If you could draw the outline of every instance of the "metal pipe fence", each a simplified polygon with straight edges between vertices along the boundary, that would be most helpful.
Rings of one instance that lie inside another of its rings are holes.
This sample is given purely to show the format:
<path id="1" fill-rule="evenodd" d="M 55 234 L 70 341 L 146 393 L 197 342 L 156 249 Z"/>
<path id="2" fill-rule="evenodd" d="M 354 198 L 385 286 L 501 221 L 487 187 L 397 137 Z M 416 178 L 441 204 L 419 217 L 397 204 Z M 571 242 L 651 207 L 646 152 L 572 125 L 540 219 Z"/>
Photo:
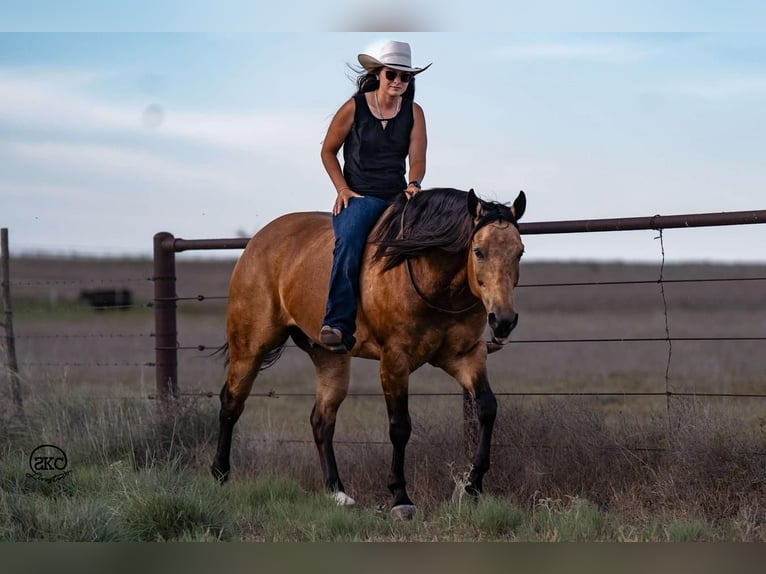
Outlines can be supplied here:
<path id="1" fill-rule="evenodd" d="M 208 351 L 217 349 L 218 345 L 181 346 L 178 342 L 176 319 L 176 303 L 180 301 L 219 299 L 225 299 L 225 296 L 198 295 L 194 297 L 179 297 L 176 292 L 175 253 L 196 250 L 244 249 L 250 238 L 185 239 L 173 237 L 172 233 L 162 232 L 154 235 L 154 277 L 156 397 L 164 400 L 183 395 L 214 396 L 210 393 L 187 393 L 179 391 L 178 370 L 178 352 L 182 350 Z M 661 236 L 663 229 L 760 224 L 766 222 L 766 210 L 747 211 L 605 219 L 520 223 L 521 235 L 611 232 L 642 230 L 658 230 Z M 664 248 L 660 278 L 655 280 L 590 282 L 541 283 L 518 286 L 523 288 L 598 285 L 603 286 L 658 283 L 661 287 L 666 321 L 666 332 L 664 337 L 530 339 L 513 341 L 512 344 L 538 344 L 630 342 L 664 342 L 668 344 L 665 391 L 660 393 L 635 393 L 644 396 L 681 396 L 694 394 L 674 392 L 667 387 L 667 381 L 673 341 L 766 341 L 766 336 L 720 337 L 671 337 L 667 327 L 667 308 L 664 298 L 664 283 L 675 283 L 737 281 L 764 281 L 766 277 L 681 279 L 675 280 L 663 278 Z M 625 396 L 630 393 L 564 393 L 543 393 L 547 396 L 597 395 L 601 396 L 618 395 Z M 752 394 L 748 396 L 766 397 L 766 395 Z M 722 393 L 715 396 L 734 396 Z M 527 396 L 535 393 L 518 393 Z M 517 393 L 498 393 L 513 395 Z"/>

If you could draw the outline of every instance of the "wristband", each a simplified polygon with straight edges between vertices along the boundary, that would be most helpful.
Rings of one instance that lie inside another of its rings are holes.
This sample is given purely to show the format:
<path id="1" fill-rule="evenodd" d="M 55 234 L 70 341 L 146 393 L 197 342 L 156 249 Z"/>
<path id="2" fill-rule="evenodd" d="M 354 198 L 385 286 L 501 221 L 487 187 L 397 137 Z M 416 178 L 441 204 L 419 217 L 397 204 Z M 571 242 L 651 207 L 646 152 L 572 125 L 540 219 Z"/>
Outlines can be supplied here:
<path id="1" fill-rule="evenodd" d="M 416 188 L 421 189 L 421 185 L 420 184 L 417 180 L 413 180 L 408 183 L 408 186 L 411 185 L 415 186 Z"/>

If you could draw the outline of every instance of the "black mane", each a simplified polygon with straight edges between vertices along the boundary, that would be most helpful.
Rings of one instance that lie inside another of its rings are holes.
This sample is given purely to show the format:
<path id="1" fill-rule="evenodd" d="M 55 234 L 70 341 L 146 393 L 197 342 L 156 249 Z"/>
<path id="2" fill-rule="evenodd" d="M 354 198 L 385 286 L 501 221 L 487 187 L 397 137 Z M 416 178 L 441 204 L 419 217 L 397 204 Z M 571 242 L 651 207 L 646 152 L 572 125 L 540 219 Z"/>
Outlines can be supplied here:
<path id="1" fill-rule="evenodd" d="M 468 192 L 450 188 L 435 188 L 416 194 L 409 202 L 402 193 L 383 216 L 368 240 L 377 246 L 373 257 L 376 261 L 386 258 L 383 271 L 388 270 L 400 264 L 408 257 L 419 255 L 427 250 L 435 248 L 451 254 L 459 254 L 466 251 L 476 230 L 494 221 L 505 221 L 517 226 L 516 220 L 510 207 L 500 203 L 481 200 L 481 218 L 475 223 L 468 209 Z"/>

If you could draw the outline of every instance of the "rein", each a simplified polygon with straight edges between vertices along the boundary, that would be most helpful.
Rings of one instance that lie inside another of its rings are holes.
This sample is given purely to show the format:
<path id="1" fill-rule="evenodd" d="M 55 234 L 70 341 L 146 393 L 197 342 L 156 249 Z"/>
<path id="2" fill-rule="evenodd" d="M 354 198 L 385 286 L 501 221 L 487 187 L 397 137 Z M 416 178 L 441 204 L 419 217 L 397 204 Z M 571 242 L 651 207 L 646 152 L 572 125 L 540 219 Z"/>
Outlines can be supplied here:
<path id="1" fill-rule="evenodd" d="M 405 257 L 405 266 L 410 284 L 413 290 L 428 307 L 437 311 L 450 314 L 462 314 L 474 308 L 480 303 L 479 299 L 468 306 L 461 309 L 449 309 L 443 308 L 433 303 L 424 295 L 415 282 L 412 271 L 409 257 Z M 400 222 L 402 239 L 404 237 L 404 218 L 409 201 L 403 206 Z"/>

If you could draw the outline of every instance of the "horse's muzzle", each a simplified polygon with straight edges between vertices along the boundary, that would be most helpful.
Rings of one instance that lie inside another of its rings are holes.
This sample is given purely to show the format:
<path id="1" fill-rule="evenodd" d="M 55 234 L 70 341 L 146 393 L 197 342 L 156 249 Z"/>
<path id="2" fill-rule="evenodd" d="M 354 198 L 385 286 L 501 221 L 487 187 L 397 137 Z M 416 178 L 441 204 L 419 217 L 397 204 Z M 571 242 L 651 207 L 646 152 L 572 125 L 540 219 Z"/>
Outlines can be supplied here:
<path id="1" fill-rule="evenodd" d="M 518 323 L 519 316 L 518 313 L 513 313 L 513 315 L 507 318 L 498 319 L 495 313 L 488 313 L 488 323 L 492 332 L 492 338 L 493 342 L 501 344 L 506 344 L 511 333 Z"/>

